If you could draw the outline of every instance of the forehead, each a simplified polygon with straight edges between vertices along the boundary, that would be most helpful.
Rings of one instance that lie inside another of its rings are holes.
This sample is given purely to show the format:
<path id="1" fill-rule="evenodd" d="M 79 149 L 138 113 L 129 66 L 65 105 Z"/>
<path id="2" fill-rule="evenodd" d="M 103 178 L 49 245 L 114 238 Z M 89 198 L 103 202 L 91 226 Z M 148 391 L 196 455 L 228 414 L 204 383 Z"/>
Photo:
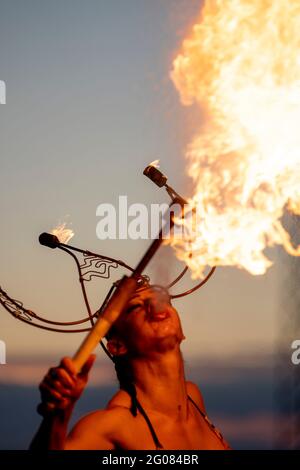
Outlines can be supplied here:
<path id="1" fill-rule="evenodd" d="M 131 296 L 129 301 L 130 303 L 135 301 L 136 300 L 143 300 L 151 298 L 161 299 L 170 301 L 169 295 L 167 290 L 161 287 L 151 286 L 145 286 L 147 287 L 142 287 L 136 290 L 134 294 Z"/>

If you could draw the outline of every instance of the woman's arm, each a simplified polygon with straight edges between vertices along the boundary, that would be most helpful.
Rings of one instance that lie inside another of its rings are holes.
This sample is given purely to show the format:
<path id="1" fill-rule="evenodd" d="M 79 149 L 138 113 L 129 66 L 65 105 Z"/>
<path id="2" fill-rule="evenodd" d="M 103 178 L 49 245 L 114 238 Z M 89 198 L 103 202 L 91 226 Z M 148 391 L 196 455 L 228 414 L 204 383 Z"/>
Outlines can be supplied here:
<path id="1" fill-rule="evenodd" d="M 76 375 L 76 369 L 71 358 L 64 358 L 58 367 L 50 369 L 40 385 L 40 389 L 42 401 L 38 408 L 38 412 L 43 416 L 43 420 L 30 446 L 30 450 L 55 450 L 64 449 L 67 435 L 68 424 L 76 402 L 81 395 L 88 381 L 88 374 L 95 360 L 95 356 L 93 354 L 85 363 L 80 373 Z"/>

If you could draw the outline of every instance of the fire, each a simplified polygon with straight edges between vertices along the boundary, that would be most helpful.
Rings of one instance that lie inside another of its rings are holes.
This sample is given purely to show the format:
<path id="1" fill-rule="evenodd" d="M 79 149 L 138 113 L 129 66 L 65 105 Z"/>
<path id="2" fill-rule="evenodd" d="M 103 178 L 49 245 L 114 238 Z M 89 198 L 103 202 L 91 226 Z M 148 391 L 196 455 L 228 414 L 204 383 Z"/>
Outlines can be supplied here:
<path id="1" fill-rule="evenodd" d="M 289 0 L 206 0 L 199 20 L 183 43 L 180 52 L 174 61 L 171 76 L 184 105 L 195 104 L 200 107 L 204 118 L 199 127 L 199 132 L 187 148 L 188 172 L 194 183 L 194 194 L 191 202 L 198 207 L 201 216 L 195 232 L 189 242 L 176 239 L 175 243 L 178 256 L 189 264 L 195 277 L 201 277 L 205 266 L 224 265 L 243 268 L 256 275 L 263 274 L 272 263 L 264 253 L 265 248 L 281 244 L 291 255 L 300 255 L 300 247 L 294 248 L 289 234 L 283 226 L 281 220 L 285 210 L 300 215 L 300 2 Z M 193 251 L 193 259 L 189 258 L 190 246 Z"/>
<path id="2" fill-rule="evenodd" d="M 155 160 L 148 165 L 148 166 L 152 166 L 156 168 L 159 168 L 160 166 L 160 160 L 158 159 L 156 160 Z"/>
<path id="3" fill-rule="evenodd" d="M 66 223 L 62 223 L 52 230 L 51 229 L 51 234 L 56 235 L 60 242 L 61 243 L 67 244 L 74 235 L 74 234 L 73 230 L 66 228 Z"/>

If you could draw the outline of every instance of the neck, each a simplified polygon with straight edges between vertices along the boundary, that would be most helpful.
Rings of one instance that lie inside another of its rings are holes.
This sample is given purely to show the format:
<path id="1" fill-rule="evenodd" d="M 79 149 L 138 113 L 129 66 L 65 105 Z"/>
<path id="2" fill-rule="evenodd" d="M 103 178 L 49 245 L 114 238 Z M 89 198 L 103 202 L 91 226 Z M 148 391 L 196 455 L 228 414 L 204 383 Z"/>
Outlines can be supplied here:
<path id="1" fill-rule="evenodd" d="M 187 419 L 188 411 L 188 403 L 184 372 L 184 368 L 182 356 L 178 345 L 176 349 L 162 353 L 158 353 L 150 358 L 134 358 L 131 363 L 133 368 L 134 380 L 137 392 L 137 396 L 143 407 L 149 411 L 158 412 L 163 414 L 172 415 L 175 419 L 182 420 Z"/>

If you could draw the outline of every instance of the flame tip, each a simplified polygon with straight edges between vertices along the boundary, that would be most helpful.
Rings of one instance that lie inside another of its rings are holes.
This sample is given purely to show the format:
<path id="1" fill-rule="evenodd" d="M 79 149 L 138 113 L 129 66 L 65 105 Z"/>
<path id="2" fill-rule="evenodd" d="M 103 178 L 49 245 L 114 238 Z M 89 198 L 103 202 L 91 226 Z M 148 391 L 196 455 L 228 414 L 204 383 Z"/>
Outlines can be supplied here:
<path id="1" fill-rule="evenodd" d="M 149 166 L 151 166 L 156 168 L 160 168 L 160 160 L 158 159 L 154 160 L 153 162 L 149 163 L 148 167 Z"/>
<path id="2" fill-rule="evenodd" d="M 74 231 L 72 229 L 68 228 L 66 228 L 66 222 L 64 222 L 59 224 L 54 228 L 52 229 L 50 233 L 56 236 L 60 242 L 60 243 L 67 244 L 71 239 L 74 235 Z"/>

